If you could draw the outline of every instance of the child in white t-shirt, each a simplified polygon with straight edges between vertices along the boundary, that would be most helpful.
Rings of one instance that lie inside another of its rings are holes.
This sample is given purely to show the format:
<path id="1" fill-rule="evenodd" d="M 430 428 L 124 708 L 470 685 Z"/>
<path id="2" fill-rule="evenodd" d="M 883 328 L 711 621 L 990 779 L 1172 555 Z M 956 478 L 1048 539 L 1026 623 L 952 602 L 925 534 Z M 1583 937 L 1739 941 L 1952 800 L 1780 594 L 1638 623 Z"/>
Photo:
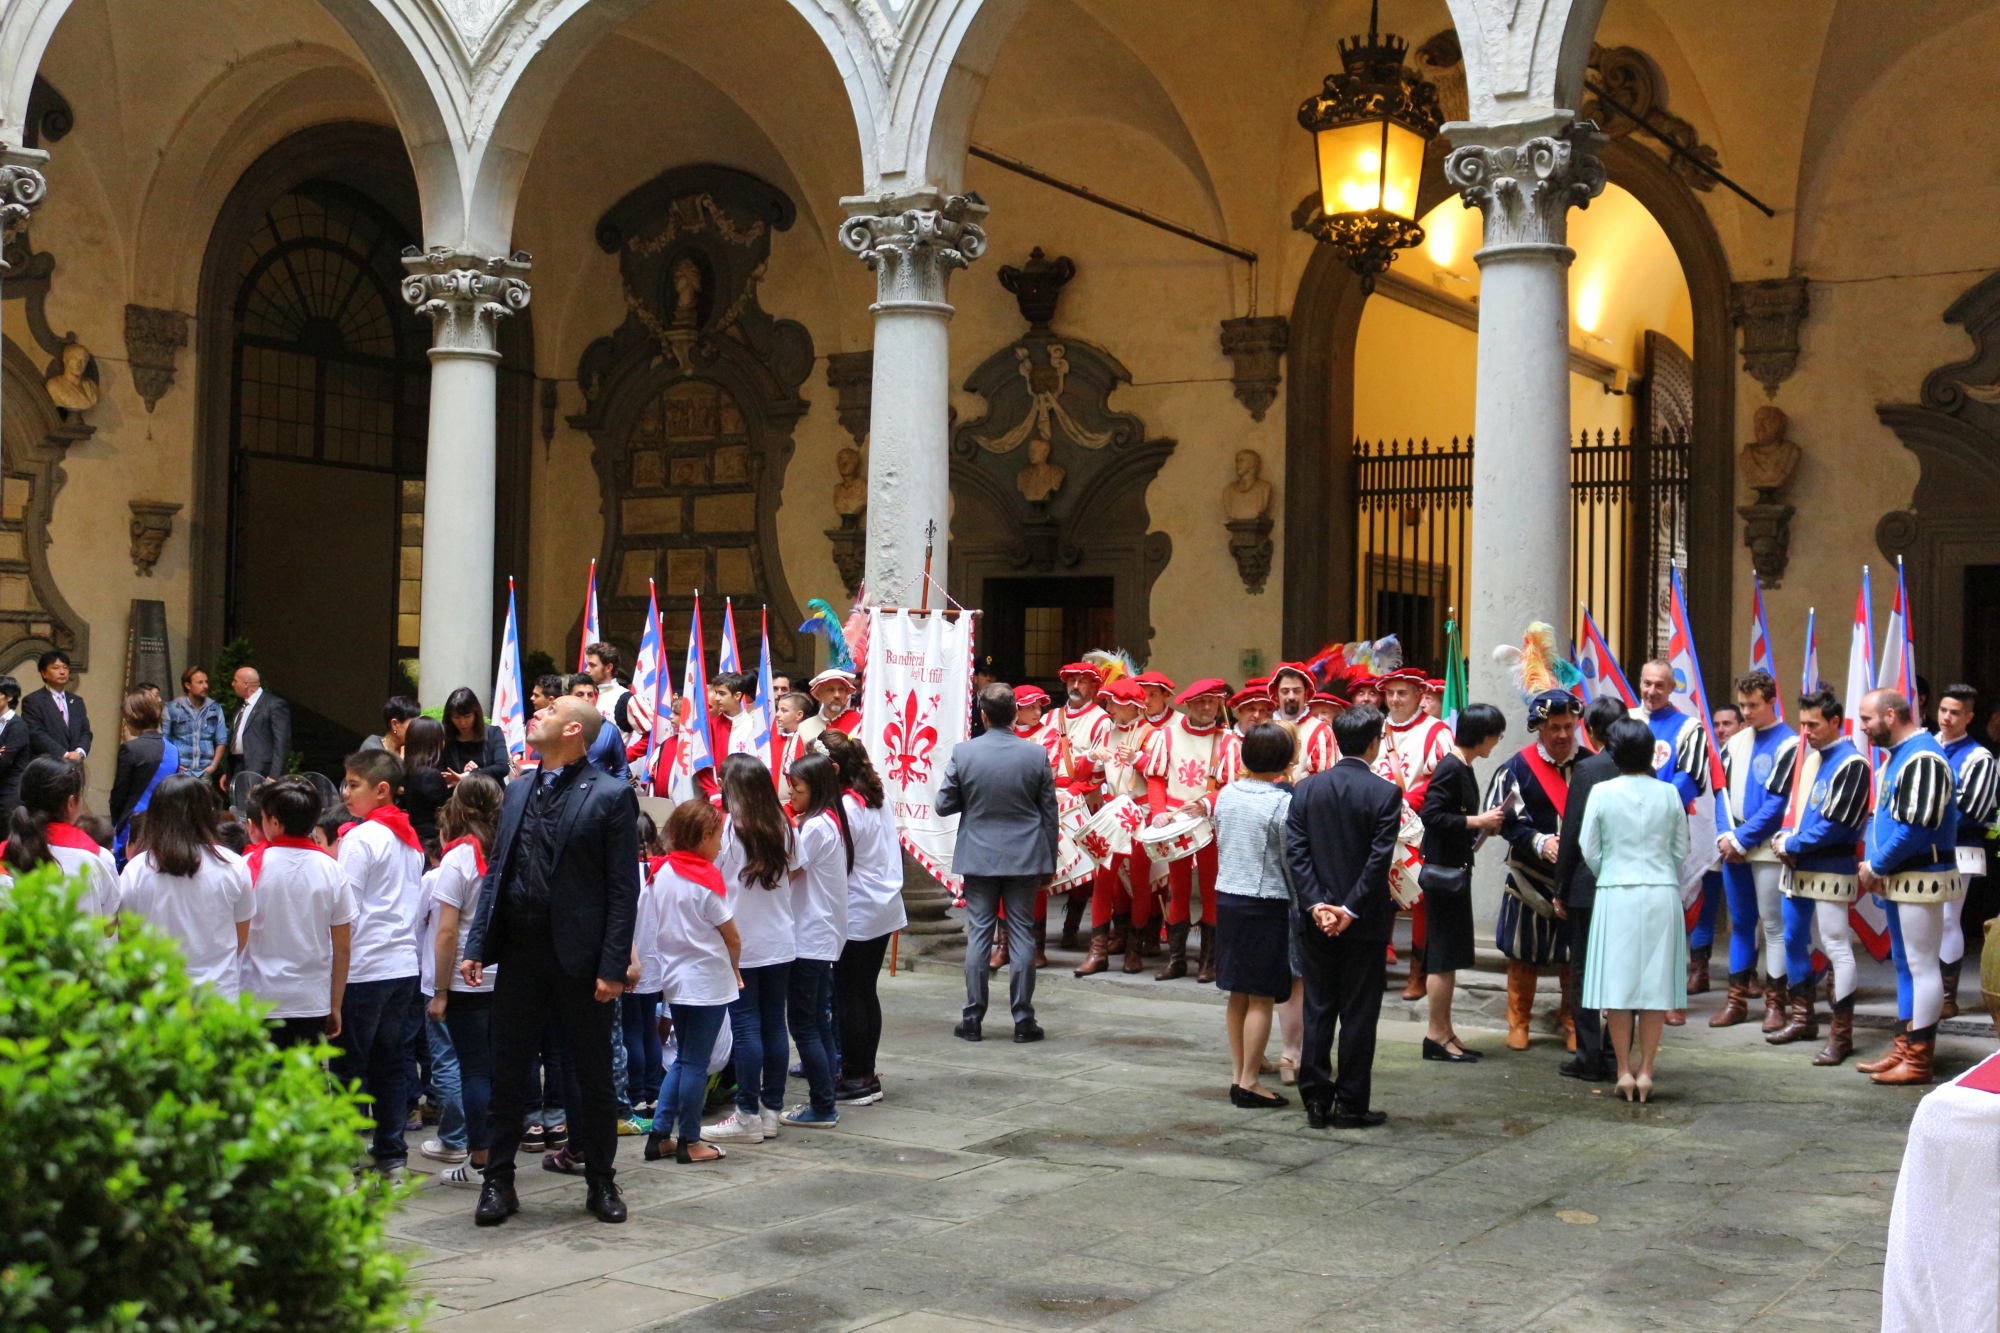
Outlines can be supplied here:
<path id="1" fill-rule="evenodd" d="M 741 946 L 722 873 L 714 863 L 723 846 L 723 820 L 705 800 L 689 800 L 676 808 L 667 823 L 668 857 L 655 876 L 659 898 L 659 927 L 652 946 L 659 956 L 662 993 L 669 1008 L 677 1049 L 657 1097 L 653 1126 L 644 1150 L 646 1160 L 658 1160 L 669 1146 L 681 1164 L 717 1161 L 727 1154 L 717 1145 L 702 1142 L 701 1114 L 707 1088 L 709 1059 L 729 1007 L 742 985 L 738 968 Z"/>
<path id="2" fill-rule="evenodd" d="M 320 810 L 320 796 L 311 783 L 300 777 L 286 777 L 266 784 L 256 792 L 262 838 L 246 856 L 255 907 L 242 960 L 242 988 L 272 1005 L 273 1042 L 282 1049 L 339 1035 L 341 1004 L 347 979 L 351 930 L 357 911 L 351 886 L 333 856 L 310 837 Z"/>
<path id="3" fill-rule="evenodd" d="M 437 1177 L 445 1184 L 478 1186 L 486 1162 L 491 1076 L 490 1010 L 498 966 L 485 965 L 477 985 L 467 981 L 458 969 L 477 911 L 492 844 L 498 828 L 503 792 L 494 778 L 474 772 L 461 778 L 438 814 L 443 853 L 438 866 L 425 877 L 430 935 L 427 971 L 432 982 L 427 1012 L 434 1067 L 441 1065 L 440 1052 L 455 1058 L 463 1123 L 462 1137 L 453 1137 L 441 1121 L 439 1137 L 420 1145 L 425 1156 L 456 1163 Z"/>
<path id="4" fill-rule="evenodd" d="M 824 754 L 807 753 L 793 762 L 789 776 L 792 808 L 797 811 L 798 868 L 791 876 L 796 953 L 789 977 L 788 1027 L 809 1087 L 809 1102 L 781 1115 L 782 1123 L 811 1127 L 837 1125 L 835 1049 L 831 1008 L 834 965 L 845 943 L 848 917 L 847 888 L 856 848 L 842 806 L 840 777 L 834 761 Z"/>
<path id="5" fill-rule="evenodd" d="M 0 892 L 16 877 L 52 862 L 67 876 L 81 875 L 86 883 L 80 899 L 81 910 L 105 917 L 116 916 L 119 897 L 119 872 L 112 854 L 79 826 L 85 777 L 82 766 L 46 756 L 32 760 L 23 772 L 19 802 L 7 826 L 4 854 L 0 854 Z"/>
<path id="6" fill-rule="evenodd" d="M 142 918 L 175 939 L 180 944 L 190 978 L 233 1001 L 239 996 L 238 955 L 246 944 L 255 910 L 248 867 L 241 857 L 218 844 L 215 825 L 216 803 L 205 781 L 190 774 L 166 778 L 155 790 L 119 885 L 119 917 L 123 921 Z"/>

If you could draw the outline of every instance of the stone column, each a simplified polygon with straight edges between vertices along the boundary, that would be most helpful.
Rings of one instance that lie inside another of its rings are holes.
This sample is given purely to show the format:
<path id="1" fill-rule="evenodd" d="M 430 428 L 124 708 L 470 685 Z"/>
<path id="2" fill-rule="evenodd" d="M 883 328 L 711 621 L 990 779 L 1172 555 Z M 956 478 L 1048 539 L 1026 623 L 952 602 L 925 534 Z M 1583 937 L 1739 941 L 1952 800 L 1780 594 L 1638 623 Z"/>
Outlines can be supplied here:
<path id="1" fill-rule="evenodd" d="M 1565 243 L 1567 211 L 1587 205 L 1606 183 L 1595 127 L 1559 112 L 1525 122 L 1492 125 L 1452 124 L 1443 129 L 1455 147 L 1445 162 L 1446 176 L 1484 216 L 1483 248 L 1474 256 L 1481 269 L 1475 416 L 1474 511 L 1469 547 L 1470 575 L 1467 639 L 1471 697 L 1500 704 L 1518 719 L 1522 711 L 1516 690 L 1490 654 L 1498 644 L 1518 643 L 1531 620 L 1550 622 L 1566 645 L 1573 617 L 1570 574 L 1571 534 L 1567 270 L 1575 254 Z"/>
<path id="2" fill-rule="evenodd" d="M 936 532 L 931 576 L 939 586 L 946 586 L 949 512 L 948 430 L 950 377 L 948 324 L 954 310 L 947 300 L 950 273 L 981 256 L 987 241 L 978 222 L 988 209 L 966 197 L 928 194 L 843 200 L 851 215 L 841 229 L 841 241 L 877 274 L 869 455 L 866 587 L 871 602 L 916 605 L 920 599 L 927 528 Z"/>
<path id="3" fill-rule="evenodd" d="M 405 253 L 404 298 L 434 325 L 425 501 L 420 638 L 420 697 L 425 706 L 441 706 L 452 689 L 467 685 L 486 700 L 494 678 L 494 549 L 496 482 L 497 321 L 528 305 L 527 255 L 480 257 L 436 246 L 426 253 Z"/>
<path id="4" fill-rule="evenodd" d="M 38 168 L 47 161 L 48 154 L 44 151 L 0 144 L 0 274 L 7 273 L 8 266 L 4 258 L 4 248 L 26 224 L 31 213 L 41 203 L 46 191 L 46 182 Z"/>

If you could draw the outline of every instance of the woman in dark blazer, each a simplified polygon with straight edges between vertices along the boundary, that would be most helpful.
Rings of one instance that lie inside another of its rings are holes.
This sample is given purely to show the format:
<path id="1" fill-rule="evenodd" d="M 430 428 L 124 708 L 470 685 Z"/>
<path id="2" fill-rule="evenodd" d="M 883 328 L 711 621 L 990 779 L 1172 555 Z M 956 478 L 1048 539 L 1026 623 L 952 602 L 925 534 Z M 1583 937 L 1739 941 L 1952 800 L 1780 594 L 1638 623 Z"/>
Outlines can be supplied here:
<path id="1" fill-rule="evenodd" d="M 1471 764 L 1491 753 L 1505 729 L 1504 715 L 1491 704 L 1469 704 L 1458 714 L 1454 750 L 1435 765 L 1420 813 L 1426 831 L 1421 853 L 1427 871 L 1460 871 L 1456 888 L 1445 892 L 1442 875 L 1426 873 L 1425 905 L 1427 934 L 1423 963 L 1427 975 L 1428 1031 L 1421 1047 L 1424 1060 L 1475 1062 L 1479 1054 L 1466 1049 L 1453 1030 L 1451 1015 L 1456 970 L 1474 963 L 1474 935 L 1469 874 L 1478 836 L 1499 830 L 1501 810 L 1480 812 L 1480 788 Z"/>
<path id="2" fill-rule="evenodd" d="M 433 718 L 420 717 L 411 721 L 404 735 L 404 784 L 398 803 L 407 815 L 426 852 L 427 859 L 434 865 L 440 853 L 438 842 L 438 809 L 449 799 L 450 791 L 440 768 L 444 739 L 444 726 Z"/>
<path id="3" fill-rule="evenodd" d="M 21 689 L 15 677 L 0 675 L 0 826 L 4 826 L 19 803 L 22 777 L 26 767 L 33 757 L 32 739 L 26 720 L 20 713 Z"/>
<path id="4" fill-rule="evenodd" d="M 448 696 L 443 712 L 445 737 L 439 768 L 451 786 L 468 772 L 477 771 L 504 785 L 510 775 L 511 759 L 504 736 L 498 727 L 486 724 L 483 710 L 476 695 L 469 688 L 459 687 Z"/>
<path id="5" fill-rule="evenodd" d="M 125 847 L 130 840 L 134 817 L 144 812 L 159 782 L 178 772 L 180 758 L 178 748 L 166 741 L 160 730 L 161 704 L 153 692 L 136 690 L 125 694 L 120 715 L 125 738 L 119 747 L 115 776 L 108 810 L 116 833 L 113 851 L 122 859 Z"/>

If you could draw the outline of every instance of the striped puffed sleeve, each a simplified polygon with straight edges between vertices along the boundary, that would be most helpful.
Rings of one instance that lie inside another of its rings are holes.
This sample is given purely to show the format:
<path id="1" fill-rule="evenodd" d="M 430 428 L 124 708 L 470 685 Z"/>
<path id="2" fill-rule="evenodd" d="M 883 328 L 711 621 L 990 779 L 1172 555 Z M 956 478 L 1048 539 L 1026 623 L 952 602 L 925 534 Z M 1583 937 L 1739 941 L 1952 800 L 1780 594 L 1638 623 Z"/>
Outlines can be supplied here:
<path id="1" fill-rule="evenodd" d="M 1697 795 L 1708 788 L 1709 770 L 1709 753 L 1706 730 L 1697 720 L 1682 728 L 1675 747 L 1674 770 L 1689 777 L 1696 785 Z"/>
<path id="2" fill-rule="evenodd" d="M 1827 778 L 1827 794 L 1820 807 L 1822 816 L 1830 823 L 1856 829 L 1864 822 L 1869 798 L 1869 772 L 1867 762 L 1858 755 L 1851 755 Z"/>
<path id="3" fill-rule="evenodd" d="M 1771 774 L 1765 785 L 1767 793 L 1781 797 L 1788 795 L 1796 772 L 1800 753 L 1799 737 L 1793 736 L 1782 743 L 1775 757 Z"/>
<path id="4" fill-rule="evenodd" d="M 1927 751 L 1913 756 L 1898 774 L 1895 789 L 1890 798 L 1890 813 L 1895 820 L 1908 826 L 1934 828 L 1941 826 L 1949 802 L 1954 798 L 1955 788 L 1949 764 L 1942 754 Z"/>
<path id="5" fill-rule="evenodd" d="M 1956 787 L 1956 802 L 1961 816 L 1984 828 L 1992 823 L 1995 813 L 1996 803 L 2000 803 L 2000 764 L 1996 764 L 1993 755 L 1982 746 L 1974 746 L 1959 771 Z"/>

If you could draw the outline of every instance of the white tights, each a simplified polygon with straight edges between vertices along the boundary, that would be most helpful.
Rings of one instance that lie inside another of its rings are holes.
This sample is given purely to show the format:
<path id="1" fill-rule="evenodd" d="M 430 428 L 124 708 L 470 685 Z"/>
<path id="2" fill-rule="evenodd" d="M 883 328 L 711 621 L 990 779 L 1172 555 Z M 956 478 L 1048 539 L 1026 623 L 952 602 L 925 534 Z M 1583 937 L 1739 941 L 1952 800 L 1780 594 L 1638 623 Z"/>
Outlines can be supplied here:
<path id="1" fill-rule="evenodd" d="M 1778 862 L 1753 862 L 1751 866 L 1763 946 L 1764 973 L 1768 978 L 1786 976 L 1787 964 L 1784 936 L 1782 877 L 1784 867 Z M 1799 982 L 1804 978 L 1787 978 L 1788 982 Z"/>
<path id="2" fill-rule="evenodd" d="M 1955 964 L 1963 960 L 1965 949 L 1964 935 L 1961 925 L 1961 911 L 1963 903 L 1963 898 L 1942 903 L 1942 933 L 1939 951 L 1940 963 Z"/>
<path id="3" fill-rule="evenodd" d="M 1943 932 L 1944 911 L 1942 904 L 1897 903 L 1905 953 L 1912 980 L 1912 1013 L 1908 1026 L 1912 1032 L 1934 1026 L 1940 1020 L 1943 998 L 1942 980 L 1939 964 L 1940 939 Z"/>
<path id="4" fill-rule="evenodd" d="M 1856 990 L 1857 976 L 1848 904 L 1819 900 L 1815 905 L 1815 918 L 1822 949 L 1831 963 L 1834 986 L 1833 993 L 1836 1001 L 1852 997 Z"/>

